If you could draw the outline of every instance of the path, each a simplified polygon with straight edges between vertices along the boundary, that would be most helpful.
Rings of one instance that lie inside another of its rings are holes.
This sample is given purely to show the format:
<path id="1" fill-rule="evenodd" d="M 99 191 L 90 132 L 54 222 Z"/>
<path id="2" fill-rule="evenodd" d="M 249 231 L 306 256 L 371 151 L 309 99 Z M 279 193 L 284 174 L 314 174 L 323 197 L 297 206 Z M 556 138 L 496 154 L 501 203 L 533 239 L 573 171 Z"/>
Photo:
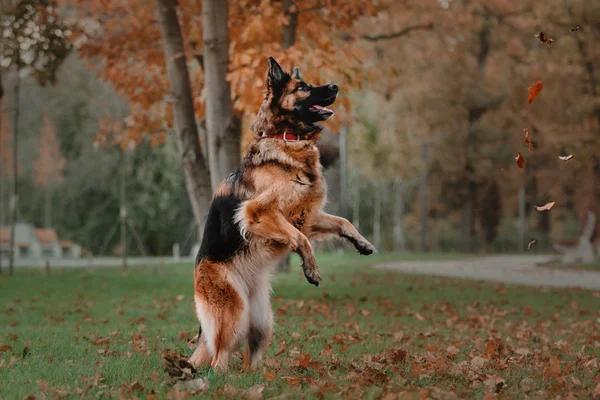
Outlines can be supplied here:
<path id="1" fill-rule="evenodd" d="M 395 270 L 408 273 L 443 276 L 518 284 L 543 287 L 577 287 L 594 290 L 600 290 L 600 272 L 586 271 L 565 270 L 537 267 L 537 263 L 550 261 L 551 256 L 539 256 L 503 255 L 501 256 L 491 256 L 472 258 L 461 260 L 435 261 L 401 261 L 378 264 L 374 268 Z"/>

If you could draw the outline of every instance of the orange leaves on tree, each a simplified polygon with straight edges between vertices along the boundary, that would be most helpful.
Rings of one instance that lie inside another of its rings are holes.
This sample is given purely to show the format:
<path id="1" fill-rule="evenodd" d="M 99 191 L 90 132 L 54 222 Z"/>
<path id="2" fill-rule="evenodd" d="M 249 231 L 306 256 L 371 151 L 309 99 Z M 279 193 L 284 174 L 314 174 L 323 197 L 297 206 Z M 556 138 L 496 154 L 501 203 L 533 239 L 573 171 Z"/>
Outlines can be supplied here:
<path id="1" fill-rule="evenodd" d="M 515 158 L 516 163 L 519 168 L 524 168 L 525 166 L 525 160 L 521 153 L 519 151 L 517 155 Z"/>
<path id="2" fill-rule="evenodd" d="M 555 204 L 555 202 L 550 202 L 542 206 L 535 206 L 536 210 L 539 211 L 549 211 Z"/>
<path id="3" fill-rule="evenodd" d="M 529 103 L 530 105 L 533 101 L 540 93 L 542 91 L 543 85 L 542 81 L 538 81 L 534 83 L 529 87 L 528 105 Z"/>

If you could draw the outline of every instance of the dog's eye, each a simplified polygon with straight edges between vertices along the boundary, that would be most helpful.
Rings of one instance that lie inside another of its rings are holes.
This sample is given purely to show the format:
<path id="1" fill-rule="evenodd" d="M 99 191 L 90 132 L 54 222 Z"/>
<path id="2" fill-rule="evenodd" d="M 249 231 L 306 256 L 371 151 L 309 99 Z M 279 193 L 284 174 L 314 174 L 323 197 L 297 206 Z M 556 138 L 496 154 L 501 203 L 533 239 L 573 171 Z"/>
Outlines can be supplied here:
<path id="1" fill-rule="evenodd" d="M 308 91 L 310 87 L 306 84 L 302 84 L 297 87 L 298 92 L 299 91 Z"/>

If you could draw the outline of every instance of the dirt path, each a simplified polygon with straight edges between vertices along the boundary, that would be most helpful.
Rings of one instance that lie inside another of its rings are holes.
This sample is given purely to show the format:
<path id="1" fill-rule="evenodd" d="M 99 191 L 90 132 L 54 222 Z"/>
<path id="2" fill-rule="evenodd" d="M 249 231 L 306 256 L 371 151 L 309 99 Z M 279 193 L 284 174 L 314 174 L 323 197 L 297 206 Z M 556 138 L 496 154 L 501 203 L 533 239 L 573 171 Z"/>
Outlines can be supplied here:
<path id="1" fill-rule="evenodd" d="M 509 256 L 492 256 L 446 261 L 403 261 L 380 264 L 375 265 L 375 268 L 395 270 L 408 273 L 422 274 L 491 281 L 542 287 L 577 287 L 594 290 L 600 290 L 600 272 L 586 271 L 563 270 L 537 267 L 536 264 L 550 260 L 551 256 L 529 256 L 511 255 Z"/>

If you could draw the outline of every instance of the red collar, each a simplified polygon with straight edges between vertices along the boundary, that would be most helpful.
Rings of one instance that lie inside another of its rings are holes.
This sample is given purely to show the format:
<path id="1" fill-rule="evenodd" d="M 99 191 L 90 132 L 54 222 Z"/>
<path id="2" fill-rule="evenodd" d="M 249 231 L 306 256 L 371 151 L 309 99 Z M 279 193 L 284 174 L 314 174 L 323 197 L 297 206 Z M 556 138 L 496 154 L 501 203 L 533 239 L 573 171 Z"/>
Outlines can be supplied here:
<path id="1" fill-rule="evenodd" d="M 314 140 L 318 139 L 319 135 L 319 134 L 312 135 L 310 138 L 304 138 L 304 139 L 299 135 L 293 133 L 285 132 L 279 134 L 271 135 L 267 135 L 264 131 L 261 135 L 261 137 L 266 138 L 282 139 L 285 142 L 295 142 L 305 140 Z"/>

